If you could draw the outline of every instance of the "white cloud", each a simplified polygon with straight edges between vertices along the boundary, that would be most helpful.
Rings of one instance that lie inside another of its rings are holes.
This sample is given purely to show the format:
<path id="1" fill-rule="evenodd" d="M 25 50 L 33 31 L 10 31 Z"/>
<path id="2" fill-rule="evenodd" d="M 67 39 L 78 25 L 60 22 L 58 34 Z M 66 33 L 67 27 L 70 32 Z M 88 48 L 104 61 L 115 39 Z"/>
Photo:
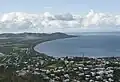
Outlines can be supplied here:
<path id="1" fill-rule="evenodd" d="M 46 12 L 42 14 L 31 14 L 19 12 L 15 12 L 2 14 L 0 16 L 0 32 L 52 32 L 59 31 L 70 32 L 75 31 L 79 32 L 84 30 L 83 29 L 86 31 L 91 29 L 91 31 L 95 30 L 96 32 L 96 29 L 103 31 L 105 30 L 106 32 L 106 29 L 111 31 L 114 30 L 119 30 L 120 22 L 120 15 L 115 15 L 103 13 L 97 13 L 92 10 L 86 15 L 84 16 L 69 14 L 71 13 L 62 14 L 58 14 L 54 15 L 49 13 L 50 12 Z"/>

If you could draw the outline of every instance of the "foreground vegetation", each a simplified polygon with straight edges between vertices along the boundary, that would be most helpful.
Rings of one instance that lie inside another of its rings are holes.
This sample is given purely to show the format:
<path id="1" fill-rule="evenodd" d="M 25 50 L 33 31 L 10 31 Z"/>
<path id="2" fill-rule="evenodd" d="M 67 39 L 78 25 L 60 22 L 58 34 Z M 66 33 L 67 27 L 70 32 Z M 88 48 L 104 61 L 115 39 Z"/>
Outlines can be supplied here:
<path id="1" fill-rule="evenodd" d="M 72 37 L 74 36 L 69 36 L 65 34 L 60 33 L 48 34 L 27 33 L 26 33 L 22 33 L 24 34 L 1 34 L 0 37 L 0 82 L 120 82 L 120 58 L 118 57 L 111 57 L 101 58 L 97 58 L 79 57 L 64 57 L 58 58 L 50 57 L 42 53 L 38 53 L 34 51 L 33 47 L 37 44 L 46 41 L 53 40 L 63 38 L 67 38 Z"/>

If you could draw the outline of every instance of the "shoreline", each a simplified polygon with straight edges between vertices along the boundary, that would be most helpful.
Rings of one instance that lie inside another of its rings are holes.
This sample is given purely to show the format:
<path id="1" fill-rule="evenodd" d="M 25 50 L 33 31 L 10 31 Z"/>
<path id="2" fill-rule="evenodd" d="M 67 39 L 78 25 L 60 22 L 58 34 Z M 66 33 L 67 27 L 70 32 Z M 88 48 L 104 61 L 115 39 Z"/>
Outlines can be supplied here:
<path id="1" fill-rule="evenodd" d="M 54 39 L 54 40 L 43 41 L 43 42 L 39 43 L 34 46 L 33 46 L 33 50 L 38 53 L 40 53 L 41 54 L 41 51 L 38 49 L 40 47 L 40 45 L 45 43 L 52 42 L 52 41 L 56 41 L 56 40 L 72 39 L 72 38 L 76 38 L 80 36 L 75 36 L 76 37 L 60 38 L 60 39 Z M 112 57 L 115 57 L 115 58 L 120 58 L 120 56 L 105 56 L 105 55 L 101 55 L 101 56 L 88 56 L 88 55 L 85 55 L 84 57 L 88 57 L 88 58 L 112 58 Z M 73 55 L 73 56 L 68 56 L 67 54 L 66 56 L 54 56 L 54 55 L 49 55 L 49 54 L 47 54 L 44 51 L 43 54 L 47 55 L 47 56 L 54 57 L 54 58 L 62 58 L 62 57 L 82 57 L 82 54 L 80 56 L 75 56 Z M 36 46 L 39 46 L 39 47 L 36 47 Z M 35 47 L 36 47 L 36 48 Z"/>
<path id="2" fill-rule="evenodd" d="M 5 54 L 6 55 L 12 54 L 14 53 L 18 53 L 18 51 L 13 51 L 17 49 L 16 48 L 19 50 L 22 50 L 22 47 L 24 50 L 24 48 L 28 49 L 28 51 L 31 56 L 36 55 L 41 55 L 43 57 L 48 57 L 48 55 L 43 54 L 45 53 L 38 52 L 35 50 L 34 49 L 35 46 L 41 43 L 54 40 L 61 39 L 76 37 L 78 37 L 73 35 L 68 35 L 64 33 L 57 32 L 55 33 L 48 34 L 46 33 L 27 33 L 11 34 L 6 34 L 8 33 L 4 34 L 0 34 L 0 38 L 6 37 L 5 39 L 1 39 L 0 42 L 0 52 Z"/>
<path id="3" fill-rule="evenodd" d="M 39 41 L 32 45 L 32 50 L 40 54 L 42 53 L 37 50 L 35 50 L 35 48 L 36 46 L 44 43 L 53 41 L 57 40 L 68 39 L 78 37 L 80 36 L 68 36 L 70 37 L 60 38 L 51 40 L 47 40 L 40 42 Z M 50 56 L 47 54 L 43 53 L 41 54 L 45 54 L 46 56 Z M 49 57 L 53 57 L 55 56 L 51 56 Z"/>

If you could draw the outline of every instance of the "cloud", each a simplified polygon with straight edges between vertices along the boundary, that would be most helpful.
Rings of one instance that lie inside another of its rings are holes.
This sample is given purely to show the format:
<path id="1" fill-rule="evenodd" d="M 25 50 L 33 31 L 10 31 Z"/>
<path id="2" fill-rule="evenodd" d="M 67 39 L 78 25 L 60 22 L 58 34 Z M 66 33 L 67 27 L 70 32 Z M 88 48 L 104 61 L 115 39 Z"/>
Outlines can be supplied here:
<path id="1" fill-rule="evenodd" d="M 62 14 L 58 14 L 54 15 L 49 13 L 50 12 L 46 12 L 42 14 L 31 14 L 20 12 L 14 12 L 10 13 L 0 14 L 0 32 L 54 32 L 58 31 L 63 32 L 70 32 L 75 31 L 79 32 L 84 30 L 87 31 L 88 29 L 92 31 L 96 31 L 96 29 L 103 31 L 104 29 L 106 32 L 106 29 L 112 31 L 116 29 L 117 30 L 119 30 L 120 26 L 120 15 L 115 15 L 104 13 L 97 13 L 92 10 L 88 13 L 88 14 L 84 16 L 71 14 L 71 13 Z"/>
<path id="2" fill-rule="evenodd" d="M 61 14 L 53 16 L 57 19 L 55 20 L 58 20 L 69 21 L 73 20 L 73 15 L 69 13 L 65 13 L 67 14 L 59 15 Z"/>

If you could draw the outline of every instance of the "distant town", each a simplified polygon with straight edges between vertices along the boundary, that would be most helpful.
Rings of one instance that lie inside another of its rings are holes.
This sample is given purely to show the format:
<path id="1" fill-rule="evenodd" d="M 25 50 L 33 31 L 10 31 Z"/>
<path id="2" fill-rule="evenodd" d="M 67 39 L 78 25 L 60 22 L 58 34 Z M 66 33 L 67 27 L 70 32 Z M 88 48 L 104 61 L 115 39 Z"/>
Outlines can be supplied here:
<path id="1" fill-rule="evenodd" d="M 86 57 L 84 53 L 81 54 L 81 57 L 73 57 L 75 56 L 67 57 L 69 56 L 63 57 L 52 57 L 45 54 L 36 52 L 33 48 L 39 43 L 41 43 L 47 41 L 59 39 L 75 37 L 77 36 L 68 35 L 61 33 L 56 33 L 48 34 L 42 33 L 44 34 L 36 33 L 27 33 L 15 34 L 11 34 L 7 33 L 9 34 L 0 34 L 0 82 L 120 82 L 120 57 L 108 57 L 94 58 Z"/>

